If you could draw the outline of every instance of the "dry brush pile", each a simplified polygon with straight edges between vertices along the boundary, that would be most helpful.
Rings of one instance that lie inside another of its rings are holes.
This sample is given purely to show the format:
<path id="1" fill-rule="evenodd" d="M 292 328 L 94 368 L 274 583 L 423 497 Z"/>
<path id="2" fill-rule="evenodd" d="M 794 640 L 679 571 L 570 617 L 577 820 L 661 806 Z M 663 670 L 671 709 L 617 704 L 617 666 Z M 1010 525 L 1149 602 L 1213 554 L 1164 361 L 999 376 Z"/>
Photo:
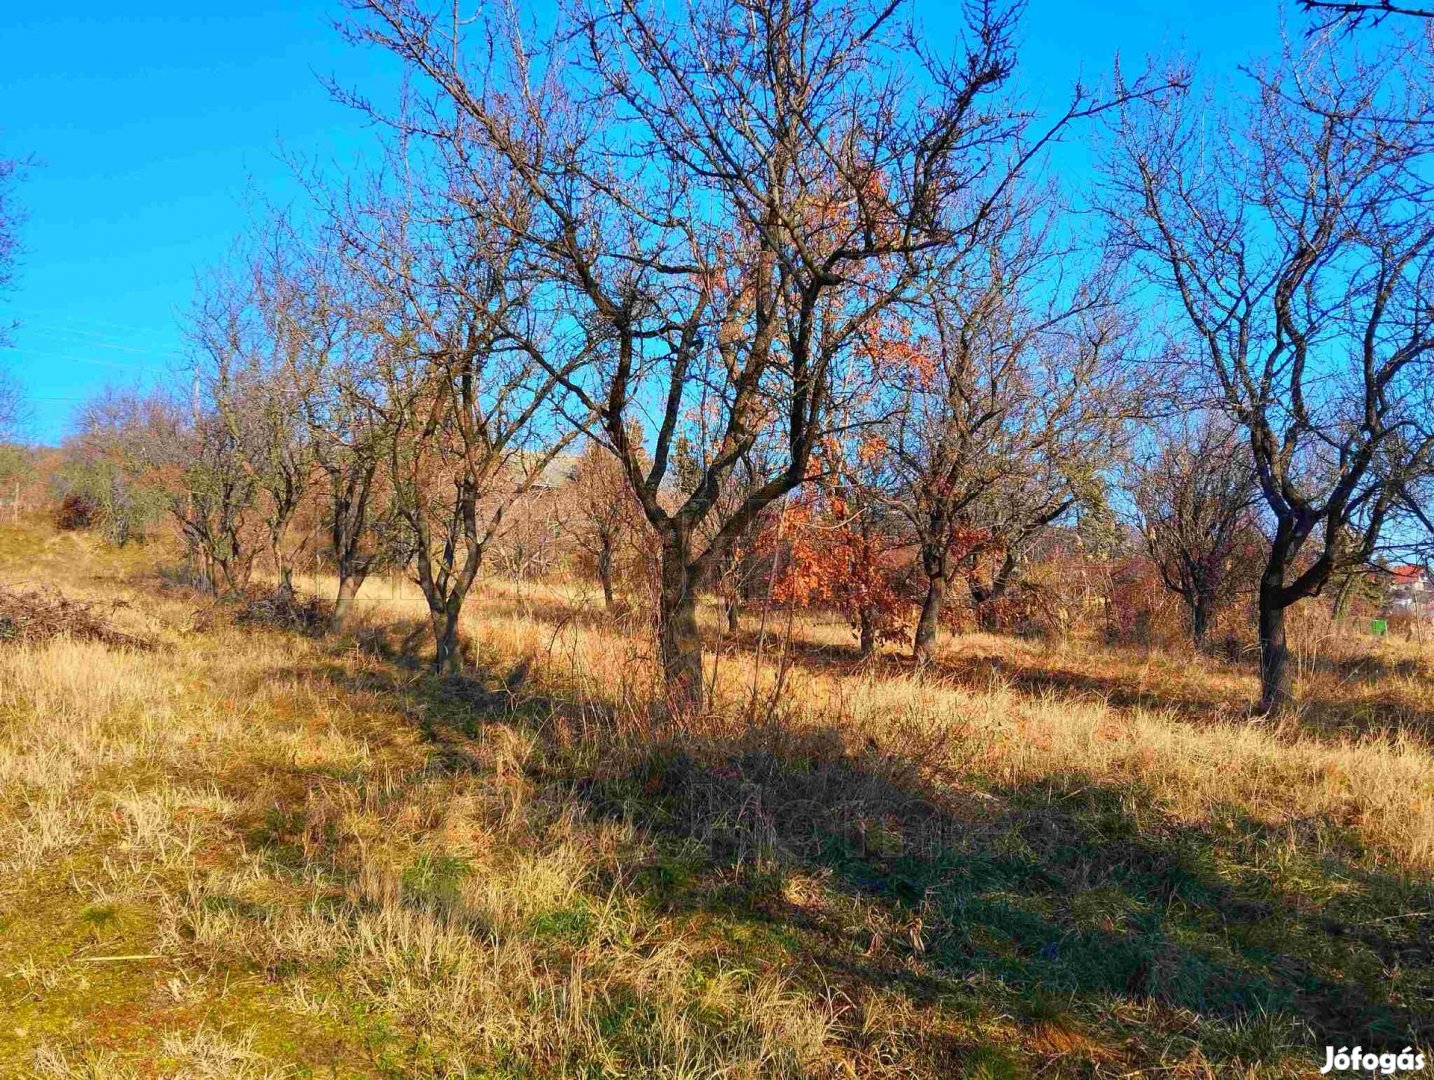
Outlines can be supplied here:
<path id="1" fill-rule="evenodd" d="M 0 644 L 18 644 L 37 645 L 58 637 L 97 642 L 119 648 L 150 649 L 154 644 L 147 639 L 115 629 L 97 613 L 96 605 L 68 599 L 53 589 L 11 590 L 0 585 Z"/>

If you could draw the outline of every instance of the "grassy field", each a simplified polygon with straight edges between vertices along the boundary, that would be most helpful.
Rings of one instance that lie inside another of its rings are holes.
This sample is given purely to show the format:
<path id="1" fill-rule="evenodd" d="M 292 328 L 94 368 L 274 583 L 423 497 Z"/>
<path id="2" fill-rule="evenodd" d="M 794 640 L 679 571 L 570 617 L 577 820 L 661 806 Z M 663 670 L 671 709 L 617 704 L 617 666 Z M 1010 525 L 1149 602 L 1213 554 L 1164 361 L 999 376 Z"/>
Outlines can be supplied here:
<path id="1" fill-rule="evenodd" d="M 151 648 L 65 639 L 0 646 L 0 1075 L 49 1078 L 494 1077 L 1172 1077 L 1313 1075 L 1326 1043 L 1395 1051 L 1434 1040 L 1434 655 L 1406 642 L 1356 643 L 1308 635 L 1301 653 L 1306 702 L 1300 719 L 1277 728 L 1245 717 L 1254 682 L 1241 667 L 1145 652 L 967 636 L 947 642 L 938 663 L 919 674 L 894 655 L 859 664 L 840 626 L 755 619 L 713 659 L 716 708 L 705 722 L 674 731 L 651 711 L 646 635 L 601 615 L 583 589 L 490 583 L 474 599 L 467 627 L 475 676 L 442 681 L 424 673 L 416 594 L 388 581 L 367 589 L 363 627 L 345 641 L 241 623 L 237 611 L 166 582 L 157 552 L 112 552 L 87 538 L 0 526 L 0 585 L 49 583 Z"/>

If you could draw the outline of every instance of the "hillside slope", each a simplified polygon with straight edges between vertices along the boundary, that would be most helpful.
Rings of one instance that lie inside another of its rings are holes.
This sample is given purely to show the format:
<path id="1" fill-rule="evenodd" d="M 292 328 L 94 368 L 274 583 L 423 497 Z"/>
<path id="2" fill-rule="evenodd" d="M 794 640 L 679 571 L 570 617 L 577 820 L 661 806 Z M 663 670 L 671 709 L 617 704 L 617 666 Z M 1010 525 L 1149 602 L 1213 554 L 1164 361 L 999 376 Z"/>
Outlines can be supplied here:
<path id="1" fill-rule="evenodd" d="M 1434 1042 L 1434 754 L 1418 723 L 1434 691 L 1423 654 L 1383 658 L 1384 680 L 1332 679 L 1327 722 L 1273 732 L 1221 707 L 1228 669 L 1145 659 L 976 638 L 954 641 L 933 673 L 848 661 L 831 627 L 799 626 L 790 648 L 766 641 L 754 696 L 752 642 L 738 642 L 718 663 L 718 715 L 696 729 L 671 731 L 646 706 L 644 637 L 582 606 L 572 589 L 491 585 L 468 622 L 476 676 L 439 681 L 421 670 L 422 627 L 400 586 L 374 583 L 363 629 L 344 642 L 244 621 L 242 612 L 165 583 L 158 553 L 109 551 L 85 537 L 0 528 L 0 586 L 50 584 L 144 647 L 60 638 L 0 646 L 0 1076 L 54 1077 L 1012 1077 L 1310 1075 L 1328 1043 L 1394 1050 Z M 1401 693 L 1398 715 L 1379 695 Z"/>

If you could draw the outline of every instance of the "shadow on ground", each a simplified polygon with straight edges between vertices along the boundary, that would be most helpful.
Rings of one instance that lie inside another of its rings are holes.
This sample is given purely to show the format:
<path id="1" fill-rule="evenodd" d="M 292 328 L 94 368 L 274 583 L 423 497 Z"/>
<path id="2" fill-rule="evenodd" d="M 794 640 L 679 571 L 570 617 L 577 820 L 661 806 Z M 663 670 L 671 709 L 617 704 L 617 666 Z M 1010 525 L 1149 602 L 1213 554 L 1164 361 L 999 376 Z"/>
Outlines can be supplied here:
<path id="1" fill-rule="evenodd" d="M 1228 665 L 1207 658 L 1195 662 L 1229 678 L 1199 684 L 1167 669 L 1147 683 L 1139 661 L 1113 655 L 1103 668 L 1099 651 L 1078 671 L 1033 654 L 963 653 L 959 639 L 926 669 L 928 676 L 965 689 L 981 691 L 996 683 L 1033 697 L 1053 696 L 1057 700 L 1083 704 L 1102 703 L 1115 708 L 1171 712 L 1190 723 L 1251 721 L 1256 692 L 1253 665 Z M 1434 716 L 1427 704 L 1434 700 L 1434 682 L 1423 667 L 1411 661 L 1370 656 L 1346 660 L 1324 659 L 1309 666 L 1320 681 L 1304 680 L 1300 711 L 1286 726 L 1293 733 L 1346 737 L 1407 735 L 1434 743 Z M 914 667 L 906 655 L 886 651 L 863 659 L 855 646 L 783 639 L 780 628 L 767 633 L 765 642 L 759 630 L 744 628 L 724 641 L 739 651 L 753 652 L 761 640 L 766 656 L 818 673 L 910 675 Z M 1427 696 L 1406 692 L 1411 681 L 1427 690 Z M 1405 686 L 1390 686 L 1391 679 L 1404 680 Z"/>
<path id="2" fill-rule="evenodd" d="M 841 752 L 835 732 L 801 736 L 775 729 L 732 740 L 659 748 L 621 782 L 573 785 L 596 814 L 633 815 L 700 861 L 686 881 L 658 871 L 654 899 L 665 907 L 691 905 L 780 926 L 804 922 L 824 945 L 812 958 L 820 966 L 845 967 L 857 951 L 864 979 L 922 972 L 935 990 L 994 980 L 1024 997 L 1062 995 L 1106 1008 L 1116 999 L 1155 1004 L 1241 1025 L 1279 1013 L 1301 1022 L 1325 1041 L 1361 1036 L 1370 1046 L 1434 1035 L 1429 1016 L 1416 1008 L 1434 989 L 1429 912 L 1434 895 L 1428 887 L 1358 870 L 1345 861 L 1308 862 L 1288 854 L 1288 830 L 1275 831 L 1232 813 L 1214 831 L 1165 821 L 1147 794 L 1067 774 L 1033 786 L 987 790 L 982 798 L 928 789 L 913 762 L 872 750 L 856 758 Z M 781 886 L 791 870 L 820 871 L 845 894 L 877 906 L 886 918 L 884 948 L 886 967 L 866 959 L 874 944 L 822 909 L 792 902 Z M 1348 905 L 1310 892 L 1337 881 L 1359 899 Z M 1397 970 L 1418 975 L 1390 982 Z"/>
<path id="3" fill-rule="evenodd" d="M 947 656 L 934 666 L 936 672 L 960 685 L 979 688 L 997 680 L 1033 697 L 1048 694 L 1063 700 L 1106 703 L 1117 708 L 1171 711 L 1188 722 L 1241 722 L 1251 719 L 1255 684 L 1252 677 L 1223 692 L 1218 684 L 1198 686 L 1183 678 L 1162 672 L 1159 683 L 1143 684 L 1138 664 L 1124 664 L 1076 670 L 1031 662 L 1020 656 Z M 1329 664 L 1317 669 L 1327 676 L 1339 675 L 1338 696 L 1331 695 L 1328 682 L 1302 686 L 1299 712 L 1287 725 L 1290 731 L 1325 736 L 1410 735 L 1425 741 L 1434 740 L 1434 712 L 1386 683 L 1389 676 L 1417 677 L 1421 672 L 1409 666 L 1381 664 L 1378 658 L 1369 658 L 1361 664 Z M 1252 676 L 1252 672 L 1239 668 L 1225 670 L 1224 674 Z M 1429 695 L 1434 701 L 1434 684 L 1428 685 Z"/>
<path id="4" fill-rule="evenodd" d="M 543 745 L 527 779 L 589 818 L 633 821 L 650 838 L 652 857 L 624 886 L 654 912 L 696 920 L 747 962 L 785 971 L 816 994 L 897 998 L 926 1018 L 912 1033 L 911 1059 L 937 1075 L 1022 1075 L 1030 1057 L 1060 1062 L 1058 1075 L 1095 1075 L 1105 1067 L 1152 1068 L 1182 1046 L 1225 1065 L 1305 1061 L 1325 1044 L 1396 1048 L 1434 1040 L 1434 890 L 1429 883 L 1365 869 L 1354 834 L 1334 834 L 1326 822 L 1289 822 L 1275 830 L 1232 809 L 1197 827 L 1162 815 L 1150 793 L 1075 772 L 1016 787 L 973 776 L 936 784 L 922 763 L 873 744 L 855 747 L 840 729 L 798 731 L 780 721 L 724 732 L 635 734 L 601 706 L 576 707 L 560 688 L 544 694 L 510 670 L 441 678 L 425 675 L 403 639 L 386 661 L 355 669 L 337 659 L 305 673 L 345 691 L 379 695 L 418 729 L 441 770 L 476 769 L 464 743 L 493 721 L 529 728 Z M 1012 1021 L 1025 1032 L 1017 1049 L 975 1043 L 952 1018 Z"/>

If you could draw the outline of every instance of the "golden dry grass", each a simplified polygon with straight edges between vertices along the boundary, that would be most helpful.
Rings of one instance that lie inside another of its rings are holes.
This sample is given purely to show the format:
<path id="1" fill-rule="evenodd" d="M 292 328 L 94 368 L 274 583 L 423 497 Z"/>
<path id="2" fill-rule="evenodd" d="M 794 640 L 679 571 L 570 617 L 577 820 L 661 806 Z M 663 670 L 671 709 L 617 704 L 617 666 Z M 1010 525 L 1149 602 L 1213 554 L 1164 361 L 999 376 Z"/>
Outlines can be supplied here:
<path id="1" fill-rule="evenodd" d="M 1058 648 L 975 635 L 948 643 L 939 664 L 919 674 L 893 656 L 857 664 L 841 626 L 771 616 L 713 654 L 714 707 L 708 719 L 674 731 L 650 709 L 650 651 L 640 624 L 607 619 L 583 586 L 486 582 L 465 626 L 475 675 L 439 681 L 422 671 L 423 629 L 409 588 L 381 580 L 366 588 L 363 626 L 345 642 L 237 626 L 226 611 L 154 577 L 154 558 L 31 530 L 0 535 L 0 582 L 54 581 L 71 597 L 102 603 L 116 627 L 159 643 L 146 652 L 62 639 L 0 650 L 0 1075 L 51 1077 L 909 1077 L 1308 1075 L 1326 1041 L 1395 1049 L 1431 1041 L 1434 751 L 1422 725 L 1434 702 L 1427 655 L 1411 643 L 1306 645 L 1307 707 L 1299 722 L 1275 729 L 1242 716 L 1251 681 L 1238 667 L 1072 642 Z"/>

